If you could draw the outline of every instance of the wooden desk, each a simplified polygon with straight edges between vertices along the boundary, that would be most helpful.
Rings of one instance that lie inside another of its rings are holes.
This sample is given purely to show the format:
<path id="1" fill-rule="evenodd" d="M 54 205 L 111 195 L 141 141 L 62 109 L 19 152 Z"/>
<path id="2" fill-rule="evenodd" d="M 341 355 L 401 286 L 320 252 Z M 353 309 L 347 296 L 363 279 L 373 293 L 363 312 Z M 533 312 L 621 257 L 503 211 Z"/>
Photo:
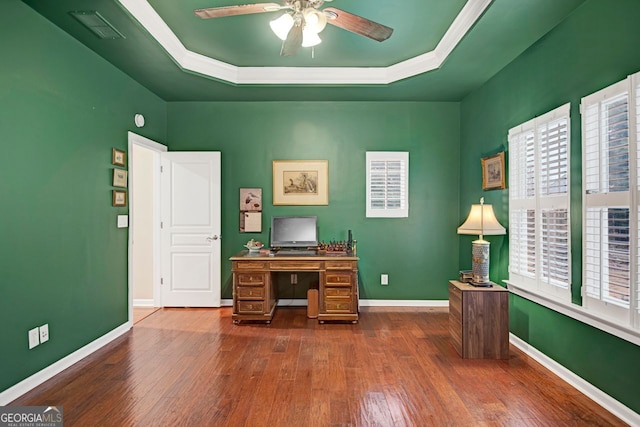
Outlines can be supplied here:
<path id="1" fill-rule="evenodd" d="M 452 344 L 460 355 L 465 358 L 509 359 L 509 325 L 508 290 L 496 284 L 491 287 L 476 287 L 452 279 L 449 283 L 449 326 Z"/>
<path id="2" fill-rule="evenodd" d="M 233 282 L 233 311 L 232 318 L 235 324 L 242 320 L 260 320 L 271 323 L 277 304 L 277 290 L 272 279 L 272 272 L 317 272 L 319 276 L 318 309 L 318 321 L 322 323 L 329 320 L 344 320 L 356 323 L 358 319 L 358 306 L 357 257 L 344 255 L 321 255 L 273 256 L 250 253 L 245 250 L 230 258 L 232 262 Z"/>

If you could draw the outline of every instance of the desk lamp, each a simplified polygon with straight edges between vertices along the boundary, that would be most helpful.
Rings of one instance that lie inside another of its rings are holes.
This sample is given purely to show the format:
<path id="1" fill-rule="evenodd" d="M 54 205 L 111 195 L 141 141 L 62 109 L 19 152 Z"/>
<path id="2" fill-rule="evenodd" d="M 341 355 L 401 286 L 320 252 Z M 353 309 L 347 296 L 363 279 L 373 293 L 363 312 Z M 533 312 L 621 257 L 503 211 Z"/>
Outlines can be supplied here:
<path id="1" fill-rule="evenodd" d="M 484 204 L 484 198 L 480 198 L 480 204 L 473 204 L 467 219 L 457 230 L 457 234 L 479 235 L 479 239 L 472 242 L 472 280 L 471 284 L 475 286 L 490 287 L 491 283 L 489 279 L 489 261 L 490 243 L 483 238 L 484 235 L 502 235 L 506 234 L 505 229 L 496 219 L 492 206 Z"/>

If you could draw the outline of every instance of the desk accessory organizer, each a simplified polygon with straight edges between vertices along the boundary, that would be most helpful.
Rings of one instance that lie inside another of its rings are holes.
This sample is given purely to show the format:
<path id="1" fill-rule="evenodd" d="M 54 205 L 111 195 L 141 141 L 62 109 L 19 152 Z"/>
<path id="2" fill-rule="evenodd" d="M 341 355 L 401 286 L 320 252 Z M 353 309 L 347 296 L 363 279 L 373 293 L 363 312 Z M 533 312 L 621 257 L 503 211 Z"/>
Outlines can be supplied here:
<path id="1" fill-rule="evenodd" d="M 348 230 L 348 240 L 332 240 L 328 242 L 320 241 L 317 248 L 319 254 L 323 254 L 327 253 L 332 254 L 345 254 L 350 253 L 355 256 L 356 246 L 356 240 L 353 240 L 352 231 Z"/>

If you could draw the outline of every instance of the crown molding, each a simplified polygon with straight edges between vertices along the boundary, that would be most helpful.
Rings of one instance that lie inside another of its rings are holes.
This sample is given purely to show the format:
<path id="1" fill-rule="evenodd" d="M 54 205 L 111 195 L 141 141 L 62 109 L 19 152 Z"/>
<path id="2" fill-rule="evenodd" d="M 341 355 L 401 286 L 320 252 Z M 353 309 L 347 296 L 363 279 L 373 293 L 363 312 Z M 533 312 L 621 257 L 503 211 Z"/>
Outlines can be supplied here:
<path id="1" fill-rule="evenodd" d="M 386 67 L 240 67 L 189 51 L 146 0 L 118 0 L 121 6 L 153 37 L 182 70 L 224 81 L 237 85 L 254 84 L 275 85 L 343 85 L 347 84 L 378 85 L 385 85 L 439 68 L 462 39 L 482 15 L 493 0 L 469 0 L 456 17 L 434 50 Z"/>

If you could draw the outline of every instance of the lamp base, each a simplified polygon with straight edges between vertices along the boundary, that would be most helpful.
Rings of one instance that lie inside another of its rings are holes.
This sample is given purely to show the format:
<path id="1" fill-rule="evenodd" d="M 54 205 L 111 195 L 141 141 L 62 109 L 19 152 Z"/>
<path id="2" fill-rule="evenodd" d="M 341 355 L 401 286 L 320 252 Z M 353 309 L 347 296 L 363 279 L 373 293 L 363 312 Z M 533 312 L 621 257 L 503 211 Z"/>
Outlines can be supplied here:
<path id="1" fill-rule="evenodd" d="M 475 282 L 471 281 L 473 282 L 469 282 L 469 285 L 476 287 L 493 287 L 493 286 L 492 282 Z"/>
<path id="2" fill-rule="evenodd" d="M 489 263 L 490 243 L 482 239 L 472 241 L 472 283 L 490 283 L 489 276 Z"/>

